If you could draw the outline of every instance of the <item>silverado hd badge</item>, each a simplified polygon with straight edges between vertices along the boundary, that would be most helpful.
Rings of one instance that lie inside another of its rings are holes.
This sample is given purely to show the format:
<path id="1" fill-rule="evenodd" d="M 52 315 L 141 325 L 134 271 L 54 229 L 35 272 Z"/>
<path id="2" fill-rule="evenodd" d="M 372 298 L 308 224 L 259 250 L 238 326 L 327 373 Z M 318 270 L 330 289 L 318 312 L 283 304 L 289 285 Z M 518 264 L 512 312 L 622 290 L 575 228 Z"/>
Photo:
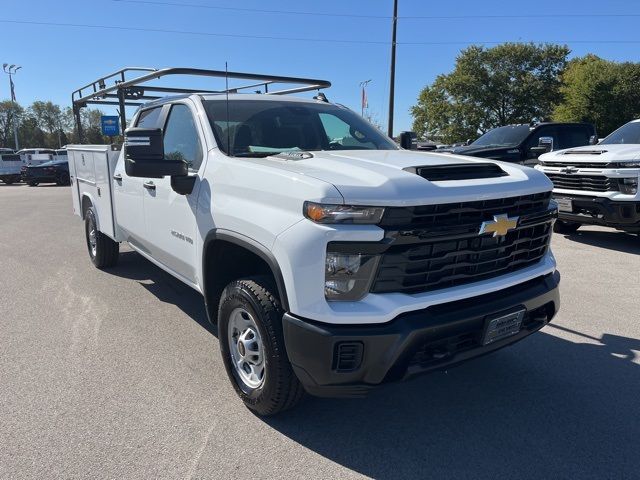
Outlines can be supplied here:
<path id="1" fill-rule="evenodd" d="M 500 236 L 504 236 L 511 230 L 515 229 L 518 224 L 519 217 L 510 217 L 506 214 L 499 215 L 494 215 L 493 220 L 483 222 L 480 227 L 479 234 L 480 235 L 488 233 L 493 233 L 493 237 Z"/>

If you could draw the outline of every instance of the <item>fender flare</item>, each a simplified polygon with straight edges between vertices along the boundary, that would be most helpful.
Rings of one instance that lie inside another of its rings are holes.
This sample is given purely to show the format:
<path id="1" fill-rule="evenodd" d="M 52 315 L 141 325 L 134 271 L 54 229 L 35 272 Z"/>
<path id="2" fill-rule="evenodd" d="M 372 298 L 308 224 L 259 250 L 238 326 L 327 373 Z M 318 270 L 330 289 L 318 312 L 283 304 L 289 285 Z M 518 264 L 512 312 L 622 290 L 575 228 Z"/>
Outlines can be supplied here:
<path id="1" fill-rule="evenodd" d="M 244 235 L 232 231 L 219 229 L 210 231 L 205 238 L 203 245 L 203 252 L 207 252 L 209 244 L 213 241 L 220 240 L 228 242 L 244 248 L 262 259 L 269 267 L 274 277 L 281 305 L 285 311 L 289 311 L 289 304 L 283 275 L 277 260 L 271 251 L 264 245 Z M 207 277 L 206 273 L 207 256 L 202 254 L 202 273 L 203 291 L 206 300 L 207 287 L 206 282 Z"/>
<path id="2" fill-rule="evenodd" d="M 83 192 L 80 197 L 80 206 L 82 210 L 81 215 L 81 219 L 84 220 L 85 218 L 85 212 L 83 208 L 84 199 L 86 198 L 90 203 L 92 206 L 96 206 L 95 205 L 94 199 L 91 194 L 87 192 Z M 100 219 L 97 213 L 97 210 L 94 208 L 95 217 L 97 230 L 100 231 Z"/>

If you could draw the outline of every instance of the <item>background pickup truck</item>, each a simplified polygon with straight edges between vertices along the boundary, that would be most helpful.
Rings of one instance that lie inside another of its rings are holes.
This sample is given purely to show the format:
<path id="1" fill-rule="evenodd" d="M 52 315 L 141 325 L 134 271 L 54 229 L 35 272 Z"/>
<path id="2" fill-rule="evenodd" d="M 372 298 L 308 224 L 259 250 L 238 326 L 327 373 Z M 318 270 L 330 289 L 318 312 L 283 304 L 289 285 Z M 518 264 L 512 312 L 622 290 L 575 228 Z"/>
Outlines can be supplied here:
<path id="1" fill-rule="evenodd" d="M 583 224 L 603 225 L 634 233 L 640 233 L 640 193 L 638 187 L 640 176 L 640 120 L 634 120 L 616 130 L 595 146 L 572 148 L 546 154 L 540 157 L 540 164 L 536 168 L 545 173 L 554 183 L 553 195 L 559 206 L 559 220 L 554 227 L 558 233 L 573 233 Z"/>
<path id="2" fill-rule="evenodd" d="M 547 123 L 512 125 L 495 128 L 489 131 L 468 145 L 438 150 L 440 152 L 448 152 L 461 155 L 467 155 L 516 163 L 532 166 L 536 164 L 540 154 L 551 151 L 592 144 L 596 143 L 597 139 L 595 127 L 588 123 Z"/>
<path id="3" fill-rule="evenodd" d="M 23 162 L 20 156 L 9 149 L 0 149 L 0 180 L 6 184 L 10 184 L 18 182 L 21 180 L 21 169 L 23 165 Z"/>
<path id="4" fill-rule="evenodd" d="M 126 132 L 124 147 L 99 145 L 68 146 L 74 212 L 84 219 L 88 253 L 97 268 L 116 266 L 120 242 L 127 242 L 135 251 L 202 294 L 210 321 L 217 322 L 219 345 L 229 378 L 245 405 L 262 415 L 274 414 L 296 405 L 305 391 L 319 396 L 358 396 L 383 383 L 447 367 L 512 344 L 539 330 L 551 320 L 559 308 L 559 274 L 549 246 L 557 209 L 551 198 L 552 183 L 542 173 L 522 166 L 449 155 L 405 151 L 349 109 L 329 102 L 323 94 L 305 99 L 282 94 L 327 88 L 328 81 L 187 69 L 153 70 L 137 79 L 105 87 L 108 76 L 74 93 L 74 108 L 114 96 L 124 102 L 129 92 L 139 103 L 148 80 L 183 73 L 250 80 L 252 92 L 260 80 L 261 94 L 236 93 L 243 87 L 233 87 L 218 93 L 196 92 L 154 100 L 140 107 Z M 300 85 L 278 90 L 277 82 Z"/>

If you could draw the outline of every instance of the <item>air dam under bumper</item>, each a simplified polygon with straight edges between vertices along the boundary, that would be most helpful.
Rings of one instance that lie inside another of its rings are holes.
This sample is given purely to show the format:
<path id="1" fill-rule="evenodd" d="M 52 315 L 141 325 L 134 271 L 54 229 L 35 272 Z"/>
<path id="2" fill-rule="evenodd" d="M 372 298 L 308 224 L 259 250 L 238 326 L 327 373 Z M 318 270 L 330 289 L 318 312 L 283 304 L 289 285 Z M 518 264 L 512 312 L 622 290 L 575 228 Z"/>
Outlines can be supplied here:
<path id="1" fill-rule="evenodd" d="M 573 212 L 559 210 L 559 218 L 563 220 L 586 224 L 606 226 L 636 232 L 640 232 L 640 202 L 636 201 L 613 201 L 608 198 L 602 197 L 578 196 L 574 195 L 554 194 L 553 198 L 567 198 L 572 200 Z"/>
<path id="2" fill-rule="evenodd" d="M 365 395 L 370 389 L 382 383 L 403 379 L 414 375 L 447 368 L 458 363 L 496 350 L 516 342 L 540 329 L 551 320 L 559 308 L 559 288 L 560 274 L 556 272 L 497 292 L 402 314 L 390 322 L 380 325 L 331 325 L 298 318 L 288 313 L 283 316 L 283 328 L 287 352 L 295 373 L 308 392 L 314 395 L 330 397 L 356 397 Z M 487 319 L 522 309 L 526 310 L 520 331 L 514 335 L 487 345 L 482 345 L 482 337 Z"/>

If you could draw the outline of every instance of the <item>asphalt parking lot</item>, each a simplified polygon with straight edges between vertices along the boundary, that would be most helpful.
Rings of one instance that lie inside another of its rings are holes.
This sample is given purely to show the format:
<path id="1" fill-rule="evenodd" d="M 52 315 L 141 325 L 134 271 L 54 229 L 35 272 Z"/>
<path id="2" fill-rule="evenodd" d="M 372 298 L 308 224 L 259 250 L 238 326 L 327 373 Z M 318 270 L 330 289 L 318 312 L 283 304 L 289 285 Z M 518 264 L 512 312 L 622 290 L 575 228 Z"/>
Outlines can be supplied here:
<path id="1" fill-rule="evenodd" d="M 562 308 L 553 325 L 512 347 L 453 369 L 386 387 L 361 400 L 307 399 L 297 410 L 266 421 L 251 414 L 236 397 L 222 367 L 215 330 L 207 324 L 201 296 L 124 247 L 118 267 L 104 273 L 92 267 L 87 255 L 81 220 L 72 215 L 69 187 L 1 186 L 0 191 L 0 478 L 423 478 L 640 478 L 640 237 L 600 228 L 585 228 L 570 237 L 556 235 L 552 242 L 562 275 Z"/>

